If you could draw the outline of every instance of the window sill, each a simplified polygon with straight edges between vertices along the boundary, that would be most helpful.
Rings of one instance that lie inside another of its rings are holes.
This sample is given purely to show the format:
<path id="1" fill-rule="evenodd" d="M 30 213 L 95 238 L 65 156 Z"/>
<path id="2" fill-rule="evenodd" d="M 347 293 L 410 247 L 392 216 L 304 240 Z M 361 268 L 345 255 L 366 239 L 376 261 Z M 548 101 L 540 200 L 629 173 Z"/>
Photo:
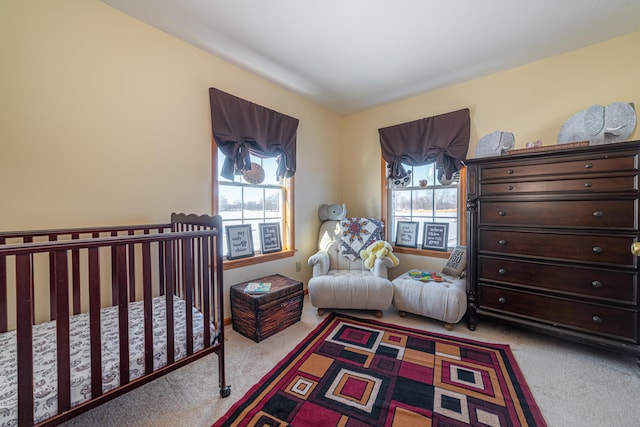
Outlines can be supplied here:
<path id="1" fill-rule="evenodd" d="M 296 250 L 285 250 L 283 251 L 266 254 L 260 254 L 250 257 L 242 258 L 233 260 L 229 260 L 225 259 L 224 264 L 224 270 L 228 270 L 257 264 L 286 258 L 294 256 Z"/>
<path id="2" fill-rule="evenodd" d="M 429 250 L 425 250 L 416 248 L 412 248 L 400 247 L 394 246 L 394 252 L 397 253 L 409 254 L 413 255 L 426 256 L 436 258 L 448 259 L 452 252 L 446 252 Z"/>

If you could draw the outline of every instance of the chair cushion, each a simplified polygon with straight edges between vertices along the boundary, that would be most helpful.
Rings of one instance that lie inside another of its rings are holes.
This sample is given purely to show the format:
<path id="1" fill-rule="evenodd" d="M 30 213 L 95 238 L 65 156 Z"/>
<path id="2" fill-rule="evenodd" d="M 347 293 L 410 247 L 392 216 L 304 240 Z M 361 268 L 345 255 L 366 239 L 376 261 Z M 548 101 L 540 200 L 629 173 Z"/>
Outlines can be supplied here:
<path id="1" fill-rule="evenodd" d="M 393 297 L 393 287 L 390 281 L 386 279 L 375 277 L 368 271 L 331 270 L 327 275 L 309 279 L 308 288 L 310 301 L 313 306 L 319 308 L 353 309 L 374 310 L 384 310 L 390 307 Z"/>

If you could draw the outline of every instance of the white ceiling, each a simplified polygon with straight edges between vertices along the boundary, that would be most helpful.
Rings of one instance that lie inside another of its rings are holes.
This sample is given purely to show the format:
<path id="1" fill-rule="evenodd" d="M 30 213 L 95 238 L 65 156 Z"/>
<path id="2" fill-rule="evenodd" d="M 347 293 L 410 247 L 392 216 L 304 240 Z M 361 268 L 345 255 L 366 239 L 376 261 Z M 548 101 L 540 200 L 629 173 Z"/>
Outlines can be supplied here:
<path id="1" fill-rule="evenodd" d="M 349 114 L 392 101 L 521 65 L 640 30 L 640 0 L 257 0 L 100 0 L 119 10 L 243 68 L 262 76 L 340 114 Z"/>

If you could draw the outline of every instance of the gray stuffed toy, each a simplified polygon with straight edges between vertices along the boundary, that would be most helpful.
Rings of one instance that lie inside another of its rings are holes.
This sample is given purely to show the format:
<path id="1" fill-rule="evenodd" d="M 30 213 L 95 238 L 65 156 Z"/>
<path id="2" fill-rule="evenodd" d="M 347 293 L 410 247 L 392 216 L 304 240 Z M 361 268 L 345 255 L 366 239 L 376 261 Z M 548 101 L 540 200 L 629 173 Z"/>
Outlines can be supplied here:
<path id="1" fill-rule="evenodd" d="M 319 218 L 321 221 L 334 220 L 343 220 L 346 216 L 346 204 L 343 203 L 342 206 L 335 204 L 323 204 L 319 206 L 318 213 Z"/>
<path id="2" fill-rule="evenodd" d="M 503 154 L 507 151 L 513 149 L 515 145 L 515 141 L 514 134 L 509 132 L 494 131 L 494 132 L 481 138 L 476 145 L 475 156 L 477 158 L 489 157 L 494 156 L 499 156 Z"/>
<path id="3" fill-rule="evenodd" d="M 587 109 L 574 114 L 564 124 L 558 135 L 557 142 L 559 144 L 584 141 L 589 141 L 591 145 L 598 145 L 625 141 L 630 137 L 634 130 L 636 125 L 636 115 L 633 103 L 615 102 L 604 106 L 596 104 Z"/>

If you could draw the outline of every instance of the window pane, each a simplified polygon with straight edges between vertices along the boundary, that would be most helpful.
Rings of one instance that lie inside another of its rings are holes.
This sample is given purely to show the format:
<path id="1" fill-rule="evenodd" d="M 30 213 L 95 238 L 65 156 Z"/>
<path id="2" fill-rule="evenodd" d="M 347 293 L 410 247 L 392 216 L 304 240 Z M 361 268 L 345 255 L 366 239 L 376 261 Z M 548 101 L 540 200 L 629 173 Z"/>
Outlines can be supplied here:
<path id="1" fill-rule="evenodd" d="M 412 191 L 413 201 L 413 214 L 422 216 L 429 215 L 429 216 L 433 215 L 433 190 L 416 190 Z"/>
<path id="2" fill-rule="evenodd" d="M 410 215 L 411 207 L 411 190 L 394 190 L 392 193 L 392 209 L 396 215 Z"/>
<path id="3" fill-rule="evenodd" d="M 430 185 L 434 185 L 435 169 L 434 165 L 426 165 L 424 166 L 412 167 L 412 186 L 418 186 L 421 179 L 426 179 L 429 186 Z"/>
<path id="4" fill-rule="evenodd" d="M 448 188 L 446 189 L 441 189 L 436 191 L 436 195 L 435 200 L 436 206 L 437 216 L 449 216 L 453 215 L 457 216 L 457 203 L 458 193 L 457 188 Z"/>
<path id="5" fill-rule="evenodd" d="M 244 189 L 244 219 L 250 219 L 263 218 L 263 213 L 264 201 L 263 196 L 264 192 L 262 188 L 258 188 L 253 186 L 245 186 Z"/>
<path id="6" fill-rule="evenodd" d="M 265 189 L 264 208 L 265 214 L 265 218 L 272 219 L 282 218 L 283 214 L 282 210 L 283 204 L 283 191 L 275 189 Z"/>
<path id="7" fill-rule="evenodd" d="M 277 166 L 277 162 L 276 158 L 268 158 L 266 159 L 262 159 L 263 163 L 262 165 L 265 173 L 265 177 L 264 184 L 269 185 L 282 185 L 282 183 L 277 180 L 276 177 Z"/>
<path id="8" fill-rule="evenodd" d="M 225 221 L 242 218 L 242 188 L 224 185 L 219 185 L 219 212 Z"/>

